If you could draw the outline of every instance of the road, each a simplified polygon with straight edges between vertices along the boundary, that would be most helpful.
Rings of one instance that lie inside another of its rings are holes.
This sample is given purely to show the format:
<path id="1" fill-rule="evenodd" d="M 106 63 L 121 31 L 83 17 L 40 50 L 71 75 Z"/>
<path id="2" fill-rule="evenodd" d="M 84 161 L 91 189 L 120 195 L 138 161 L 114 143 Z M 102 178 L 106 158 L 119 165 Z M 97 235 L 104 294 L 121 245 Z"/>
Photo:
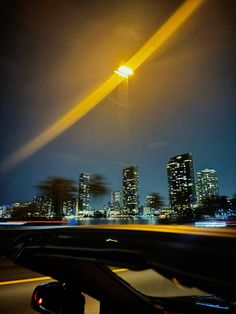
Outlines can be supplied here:
<path id="1" fill-rule="evenodd" d="M 15 314 L 35 314 L 36 312 L 32 310 L 30 305 L 31 301 L 31 297 L 35 287 L 39 284 L 45 282 L 51 281 L 51 279 L 47 279 L 44 275 L 36 273 L 24 268 L 18 266 L 14 264 L 8 259 L 0 258 L 0 313 Z M 86 295 L 86 313 L 91 314 L 99 314 L 99 302 L 92 298 Z M 40 280 L 43 276 L 44 280 Z"/>
<path id="2" fill-rule="evenodd" d="M 23 283 L 17 284 L 13 284 L 2 286 L 0 286 L 0 296 L 1 300 L 0 305 L 0 313 L 15 314 L 33 314 L 37 313 L 30 308 L 31 297 L 32 293 L 36 285 L 46 281 L 36 281 L 38 282 Z M 86 295 L 86 313 L 90 314 L 99 314 L 99 302 Z"/>

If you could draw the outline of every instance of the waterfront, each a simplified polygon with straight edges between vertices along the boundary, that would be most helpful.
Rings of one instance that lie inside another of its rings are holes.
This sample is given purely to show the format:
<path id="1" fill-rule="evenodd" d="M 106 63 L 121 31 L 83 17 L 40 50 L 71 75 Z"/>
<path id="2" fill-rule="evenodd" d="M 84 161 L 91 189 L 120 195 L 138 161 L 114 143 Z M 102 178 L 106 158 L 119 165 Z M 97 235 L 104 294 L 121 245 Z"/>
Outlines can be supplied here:
<path id="1" fill-rule="evenodd" d="M 155 217 L 145 218 L 134 217 L 132 218 L 81 218 L 77 219 L 73 218 L 68 220 L 69 224 L 72 225 L 100 225 L 104 224 L 104 225 L 108 224 L 110 225 L 129 224 L 143 224 L 154 225 L 162 223 L 162 220 L 159 219 Z"/>

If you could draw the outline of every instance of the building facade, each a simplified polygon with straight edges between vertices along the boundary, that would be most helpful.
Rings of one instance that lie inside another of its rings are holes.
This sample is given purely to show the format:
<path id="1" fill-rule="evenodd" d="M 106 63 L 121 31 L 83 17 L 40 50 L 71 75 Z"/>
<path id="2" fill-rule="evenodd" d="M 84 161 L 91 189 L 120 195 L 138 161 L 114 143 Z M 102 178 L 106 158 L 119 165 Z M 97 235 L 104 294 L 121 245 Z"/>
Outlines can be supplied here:
<path id="1" fill-rule="evenodd" d="M 68 200 L 64 202 L 63 206 L 63 210 L 64 214 L 69 216 L 70 215 L 75 215 L 76 213 L 76 205 L 77 201 L 76 197 L 72 196 L 71 199 Z"/>
<path id="2" fill-rule="evenodd" d="M 162 206 L 162 200 L 161 196 L 157 193 L 152 193 L 146 196 L 146 207 L 149 208 L 150 208 L 151 213 L 155 213 L 154 214 L 159 211 Z"/>
<path id="3" fill-rule="evenodd" d="M 183 215 L 196 204 L 196 191 L 194 171 L 194 165 L 192 155 L 191 153 L 185 153 L 187 154 L 178 155 L 171 158 L 167 164 L 168 183 L 169 197 L 170 205 L 171 209 L 175 210 L 177 214 Z"/>
<path id="4" fill-rule="evenodd" d="M 115 192 L 111 192 L 111 209 L 114 210 L 120 210 L 122 207 L 122 196 L 120 191 L 113 191 Z"/>
<path id="5" fill-rule="evenodd" d="M 198 205 L 202 205 L 203 200 L 210 197 L 215 196 L 219 196 L 219 188 L 217 172 L 213 169 L 204 169 L 198 172 L 197 173 L 197 182 L 196 186 L 197 190 L 197 201 Z"/>
<path id="6" fill-rule="evenodd" d="M 48 196 L 43 195 L 41 196 L 34 196 L 32 200 L 32 203 L 35 204 L 35 205 L 37 209 L 40 213 L 42 216 L 46 216 L 51 217 L 49 216 L 53 215 L 53 210 L 52 199 Z"/>
<path id="7" fill-rule="evenodd" d="M 90 202 L 90 175 L 87 173 L 81 173 L 79 179 L 79 186 L 78 205 L 78 209 L 81 211 L 88 211 L 91 209 Z"/>
<path id="8" fill-rule="evenodd" d="M 130 166 L 123 169 L 123 207 L 126 214 L 132 214 L 130 215 L 136 214 L 138 213 L 139 203 L 139 174 L 138 167 L 136 166 Z"/>

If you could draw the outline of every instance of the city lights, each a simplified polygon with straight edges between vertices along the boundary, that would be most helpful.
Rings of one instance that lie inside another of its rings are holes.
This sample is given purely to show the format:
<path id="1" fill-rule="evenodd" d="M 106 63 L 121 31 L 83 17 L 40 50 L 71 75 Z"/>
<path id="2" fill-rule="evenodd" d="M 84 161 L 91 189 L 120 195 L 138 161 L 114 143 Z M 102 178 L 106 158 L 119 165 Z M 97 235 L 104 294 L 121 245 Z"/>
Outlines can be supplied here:
<path id="1" fill-rule="evenodd" d="M 216 221 L 207 221 L 205 222 L 195 222 L 195 227 L 207 227 L 211 228 L 222 227 L 226 227 L 227 225 L 225 221 L 220 222 Z"/>

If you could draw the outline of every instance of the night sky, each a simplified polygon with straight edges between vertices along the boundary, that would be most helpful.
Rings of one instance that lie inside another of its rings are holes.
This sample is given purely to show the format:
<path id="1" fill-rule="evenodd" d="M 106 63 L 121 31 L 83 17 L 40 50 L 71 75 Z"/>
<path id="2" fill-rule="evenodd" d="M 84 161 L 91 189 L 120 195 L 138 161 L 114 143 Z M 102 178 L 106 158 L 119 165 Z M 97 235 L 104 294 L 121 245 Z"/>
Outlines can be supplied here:
<path id="1" fill-rule="evenodd" d="M 0 205 L 30 199 L 37 193 L 36 185 L 49 176 L 63 176 L 77 181 L 81 172 L 97 173 L 105 176 L 112 190 L 121 190 L 122 168 L 132 164 L 140 166 L 140 179 L 141 202 L 149 192 L 160 192 L 168 205 L 168 194 L 166 164 L 171 156 L 192 151 L 196 171 L 206 168 L 214 168 L 218 173 L 221 195 L 232 196 L 236 191 L 236 108 L 236 90 L 235 85 L 236 63 L 236 4 L 234 0 L 206 0 L 194 13 L 130 78 L 128 92 L 124 82 L 82 119 L 37 152 L 14 167 L 0 174 Z M 2 0 L 0 6 L 1 35 L 0 50 L 1 90 L 0 97 L 1 135 L 0 164 L 19 148 L 51 124 L 108 78 L 119 65 L 127 61 L 156 31 L 174 12 L 182 2 L 178 0 L 126 0 L 102 1 L 50 0 L 6 1 Z"/>

